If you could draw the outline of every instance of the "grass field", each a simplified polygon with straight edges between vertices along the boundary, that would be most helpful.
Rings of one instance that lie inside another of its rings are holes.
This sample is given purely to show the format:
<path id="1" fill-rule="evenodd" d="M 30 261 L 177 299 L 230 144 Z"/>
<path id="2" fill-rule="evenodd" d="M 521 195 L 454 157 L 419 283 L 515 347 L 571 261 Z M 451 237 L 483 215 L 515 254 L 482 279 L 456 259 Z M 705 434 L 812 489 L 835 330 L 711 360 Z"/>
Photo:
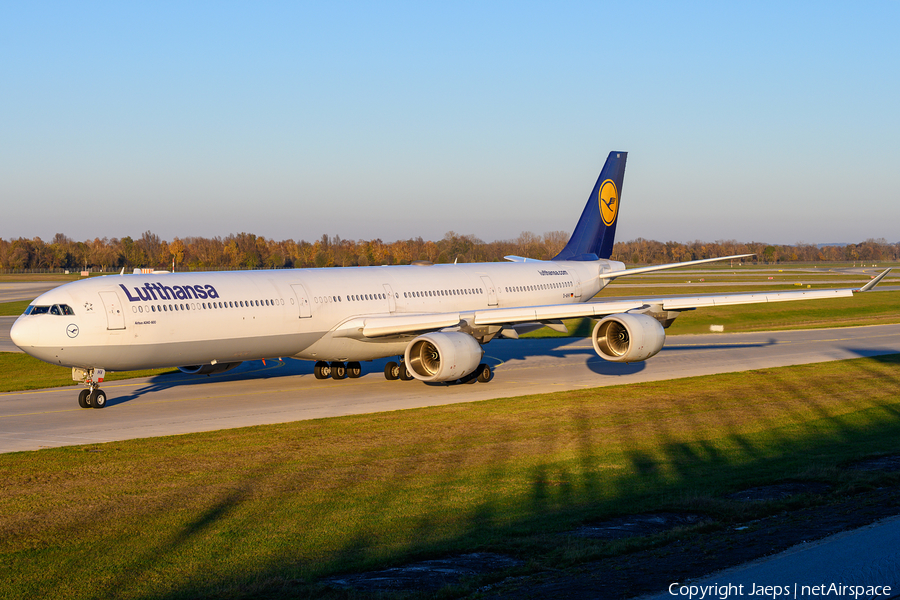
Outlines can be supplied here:
<path id="1" fill-rule="evenodd" d="M 861 456 L 895 452 L 900 430 L 900 355 L 358 416 L 0 455 L 0 598 L 96 598 L 309 597 L 325 593 L 314 582 L 329 574 L 463 551 L 492 550 L 524 559 L 523 573 L 558 568 L 627 550 L 627 545 L 560 535 L 578 524 L 612 515 L 660 509 L 701 511 L 711 516 L 719 526 L 784 509 L 778 504 L 735 505 L 721 496 L 746 486 L 786 480 L 825 481 L 846 489 L 874 484 L 869 475 L 849 475 L 838 467 Z"/>
<path id="2" fill-rule="evenodd" d="M 5 392 L 56 387 L 81 384 L 73 380 L 71 368 L 54 365 L 41 361 L 23 353 L 0 352 L 0 392 Z M 139 377 L 146 377 L 176 371 L 172 369 L 155 369 L 151 370 L 120 372 L 107 372 L 105 381 L 115 381 Z"/>
<path id="3" fill-rule="evenodd" d="M 0 316 L 17 316 L 23 314 L 30 303 L 30 301 L 16 301 L 12 302 L 8 302 L 0 303 Z"/>

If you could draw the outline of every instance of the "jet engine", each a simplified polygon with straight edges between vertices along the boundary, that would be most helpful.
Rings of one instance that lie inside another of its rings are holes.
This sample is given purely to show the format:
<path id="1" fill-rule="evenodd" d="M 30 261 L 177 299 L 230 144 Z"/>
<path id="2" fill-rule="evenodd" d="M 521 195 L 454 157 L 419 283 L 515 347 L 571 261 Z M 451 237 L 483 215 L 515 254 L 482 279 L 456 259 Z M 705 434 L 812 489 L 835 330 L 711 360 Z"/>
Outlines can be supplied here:
<path id="1" fill-rule="evenodd" d="M 190 374 L 204 374 L 209 375 L 224 372 L 230 370 L 239 366 L 243 362 L 235 362 L 233 363 L 222 363 L 198 365 L 178 367 L 178 369 L 182 372 Z"/>
<path id="2" fill-rule="evenodd" d="M 414 339 L 407 347 L 404 354 L 405 364 L 409 373 L 417 379 L 427 382 L 441 382 L 457 380 L 475 371 L 479 365 L 483 356 L 483 350 L 477 340 L 468 334 L 457 332 L 436 332 L 422 335 Z"/>
<path id="3" fill-rule="evenodd" d="M 665 339 L 665 331 L 659 321 L 652 317 L 642 314 L 634 314 L 624 313 L 609 316 L 599 321 L 593 329 L 592 338 L 593 346 L 598 355 L 606 360 L 614 362 L 637 362 L 645 360 L 655 355 L 662 349 Z"/>

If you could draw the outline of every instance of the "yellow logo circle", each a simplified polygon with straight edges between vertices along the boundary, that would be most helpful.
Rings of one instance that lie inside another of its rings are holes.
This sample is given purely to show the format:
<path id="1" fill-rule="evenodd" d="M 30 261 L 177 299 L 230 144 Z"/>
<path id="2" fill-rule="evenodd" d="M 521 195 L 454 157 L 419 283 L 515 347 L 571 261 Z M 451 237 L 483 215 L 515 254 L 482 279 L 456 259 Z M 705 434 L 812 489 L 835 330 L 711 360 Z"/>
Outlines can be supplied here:
<path id="1" fill-rule="evenodd" d="M 611 179 L 607 179 L 601 184 L 599 192 L 599 206 L 602 219 L 607 226 L 611 226 L 615 222 L 618 210 L 618 195 L 616 187 L 614 183 Z"/>

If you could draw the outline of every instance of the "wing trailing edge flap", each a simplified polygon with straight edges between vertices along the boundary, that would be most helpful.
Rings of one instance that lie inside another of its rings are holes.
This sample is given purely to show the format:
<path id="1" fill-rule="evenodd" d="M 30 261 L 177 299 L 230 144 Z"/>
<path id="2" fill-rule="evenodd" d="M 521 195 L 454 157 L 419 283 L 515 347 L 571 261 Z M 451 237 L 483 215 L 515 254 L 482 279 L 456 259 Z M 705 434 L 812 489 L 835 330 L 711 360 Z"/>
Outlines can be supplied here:
<path id="1" fill-rule="evenodd" d="M 359 339 L 428 332 L 459 325 L 460 313 L 436 313 L 434 314 L 404 314 L 387 316 L 357 317 L 343 323 L 333 331 L 333 337 L 346 337 Z"/>
<path id="2" fill-rule="evenodd" d="M 624 300 L 607 302 L 567 304 L 543 306 L 521 307 L 479 310 L 474 312 L 474 322 L 476 326 L 526 322 L 543 322 L 571 318 L 601 316 L 624 312 L 644 307 L 645 301 L 637 299 Z"/>
<path id="3" fill-rule="evenodd" d="M 696 308 L 746 304 L 792 301 L 844 297 L 853 296 L 852 289 L 828 289 L 826 290 L 813 290 L 761 293 L 753 293 L 688 297 L 660 298 L 648 299 L 647 303 L 660 304 L 664 310 L 686 310 Z"/>
<path id="4" fill-rule="evenodd" d="M 343 337 L 359 339 L 374 338 L 396 335 L 424 333 L 459 326 L 464 320 L 475 326 L 481 326 L 526 323 L 545 323 L 570 318 L 602 316 L 642 308 L 646 304 L 641 300 L 630 300 L 599 303 L 585 303 L 478 310 L 465 313 L 403 314 L 353 318 L 338 326 L 332 333 L 333 337 Z"/>

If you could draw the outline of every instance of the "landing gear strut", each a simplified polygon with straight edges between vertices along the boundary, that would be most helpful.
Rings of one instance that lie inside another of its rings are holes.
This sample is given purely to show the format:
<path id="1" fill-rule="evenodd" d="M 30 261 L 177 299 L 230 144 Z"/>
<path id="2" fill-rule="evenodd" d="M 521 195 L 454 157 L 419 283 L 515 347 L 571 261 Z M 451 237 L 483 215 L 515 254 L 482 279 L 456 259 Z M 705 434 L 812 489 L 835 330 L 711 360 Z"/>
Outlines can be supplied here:
<path id="1" fill-rule="evenodd" d="M 99 389 L 99 385 L 103 380 L 105 376 L 105 370 L 97 368 L 91 369 L 72 368 L 72 374 L 73 380 L 81 382 L 88 387 L 79 393 L 78 400 L 80 408 L 104 408 L 107 403 L 107 397 L 105 392 Z"/>

